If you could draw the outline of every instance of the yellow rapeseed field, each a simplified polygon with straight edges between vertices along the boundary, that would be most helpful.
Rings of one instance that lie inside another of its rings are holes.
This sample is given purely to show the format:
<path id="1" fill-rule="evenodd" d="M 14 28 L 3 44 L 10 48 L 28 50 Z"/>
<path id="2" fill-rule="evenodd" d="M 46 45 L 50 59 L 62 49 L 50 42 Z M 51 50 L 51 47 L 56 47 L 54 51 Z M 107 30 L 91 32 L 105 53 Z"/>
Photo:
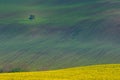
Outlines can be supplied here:
<path id="1" fill-rule="evenodd" d="M 111 64 L 107 65 L 107 64 L 105 65 L 99 65 L 93 66 L 81 67 L 73 68 L 58 70 L 49 71 L 33 72 L 29 72 L 13 73 L 1 73 L 0 76 L 0 80 L 120 80 L 120 64 Z"/>

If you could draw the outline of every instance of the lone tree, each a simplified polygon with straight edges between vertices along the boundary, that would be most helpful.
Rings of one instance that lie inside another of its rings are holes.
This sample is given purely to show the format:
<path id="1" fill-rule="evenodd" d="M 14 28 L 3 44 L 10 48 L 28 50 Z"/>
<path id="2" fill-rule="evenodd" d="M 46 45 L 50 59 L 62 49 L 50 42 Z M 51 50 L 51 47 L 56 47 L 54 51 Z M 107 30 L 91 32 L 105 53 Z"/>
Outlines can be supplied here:
<path id="1" fill-rule="evenodd" d="M 35 15 L 30 15 L 29 18 L 29 20 L 31 20 L 35 19 Z"/>

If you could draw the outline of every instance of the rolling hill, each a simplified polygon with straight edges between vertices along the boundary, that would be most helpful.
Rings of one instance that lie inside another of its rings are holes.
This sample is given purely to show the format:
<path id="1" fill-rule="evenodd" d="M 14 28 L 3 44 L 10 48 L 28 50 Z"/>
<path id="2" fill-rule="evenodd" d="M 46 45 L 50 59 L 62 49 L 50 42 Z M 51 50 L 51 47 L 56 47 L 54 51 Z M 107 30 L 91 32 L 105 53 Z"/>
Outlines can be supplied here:
<path id="1" fill-rule="evenodd" d="M 31 71 L 46 70 L 59 69 L 88 65 L 99 64 L 120 63 L 120 22 L 120 1 L 118 0 L 62 0 L 19 0 L 21 1 L 15 0 L 0 0 L 0 71 L 2 72 L 21 71 Z M 30 20 L 29 20 L 29 15 L 34 15 L 36 19 Z"/>
<path id="2" fill-rule="evenodd" d="M 119 80 L 120 78 L 120 65 L 118 64 L 112 64 L 110 65 L 100 65 L 94 66 L 80 67 L 67 69 L 57 70 L 51 71 L 35 72 L 31 72 L 15 73 L 6 73 L 0 74 L 0 79 L 5 80 L 77 80 L 75 79 L 80 80 Z"/>

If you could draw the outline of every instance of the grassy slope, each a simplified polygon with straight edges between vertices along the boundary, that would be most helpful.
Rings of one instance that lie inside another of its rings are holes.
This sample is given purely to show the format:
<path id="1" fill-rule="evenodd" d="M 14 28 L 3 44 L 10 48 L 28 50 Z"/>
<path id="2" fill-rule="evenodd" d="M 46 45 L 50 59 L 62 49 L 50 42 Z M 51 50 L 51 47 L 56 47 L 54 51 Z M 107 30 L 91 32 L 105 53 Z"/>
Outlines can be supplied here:
<path id="1" fill-rule="evenodd" d="M 0 74 L 0 79 L 5 80 L 77 80 L 75 79 L 80 80 L 119 80 L 120 78 L 120 65 L 118 64 L 112 64 L 110 65 L 102 65 L 92 66 L 82 67 L 74 68 L 59 70 L 52 71 L 38 72 L 32 72 L 16 73 L 8 73 Z"/>
<path id="2" fill-rule="evenodd" d="M 119 0 L 69 0 L 71 1 L 63 0 L 50 0 L 46 1 L 42 0 L 25 0 L 27 1 L 22 0 L 18 1 L 14 0 L 0 0 L 0 65 L 1 63 L 0 68 L 4 71 L 11 71 L 11 70 L 16 68 L 20 68 L 23 70 L 33 71 L 34 70 L 43 70 L 56 69 L 70 67 L 85 65 L 95 64 L 110 63 L 120 63 L 120 48 L 119 50 L 120 44 L 120 38 L 119 21 L 120 17 L 119 12 L 120 14 L 119 8 L 120 10 L 119 4 L 120 4 Z M 36 19 L 32 21 L 28 20 L 28 16 L 32 14 L 36 15 Z"/>

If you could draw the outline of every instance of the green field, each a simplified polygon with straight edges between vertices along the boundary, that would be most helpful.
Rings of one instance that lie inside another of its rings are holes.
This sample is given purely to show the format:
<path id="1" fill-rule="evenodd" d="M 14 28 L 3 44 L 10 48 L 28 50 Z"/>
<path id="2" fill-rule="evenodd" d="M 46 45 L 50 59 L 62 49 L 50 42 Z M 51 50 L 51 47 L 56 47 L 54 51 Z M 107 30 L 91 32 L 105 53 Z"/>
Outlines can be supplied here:
<path id="1" fill-rule="evenodd" d="M 120 1 L 118 0 L 69 0 L 71 1 L 65 0 L 19 0 L 21 1 L 15 0 L 0 0 L 0 71 L 2 72 L 21 71 L 28 71 L 49 70 L 67 68 L 72 67 L 90 65 L 97 64 L 120 63 L 120 27 Z M 34 15 L 36 19 L 32 20 L 29 20 L 29 15 Z"/>

